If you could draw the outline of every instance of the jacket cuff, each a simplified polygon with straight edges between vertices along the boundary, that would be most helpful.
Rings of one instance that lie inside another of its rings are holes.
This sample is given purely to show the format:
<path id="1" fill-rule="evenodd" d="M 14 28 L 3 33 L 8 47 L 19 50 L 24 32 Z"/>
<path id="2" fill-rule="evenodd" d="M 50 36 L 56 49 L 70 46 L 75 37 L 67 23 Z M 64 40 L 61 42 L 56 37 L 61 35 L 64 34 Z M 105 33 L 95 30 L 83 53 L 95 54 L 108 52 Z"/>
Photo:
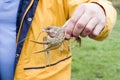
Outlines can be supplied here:
<path id="1" fill-rule="evenodd" d="M 90 3 L 94 3 L 100 6 L 103 10 L 105 15 L 106 15 L 106 12 L 104 8 L 100 3 L 96 2 L 92 2 Z"/>
<path id="2" fill-rule="evenodd" d="M 103 0 L 99 1 L 101 0 L 96 1 L 92 0 L 94 1 L 91 1 L 91 3 L 94 3 L 99 5 L 104 11 L 106 18 L 106 23 L 104 28 L 101 32 L 99 36 L 93 39 L 100 41 L 104 40 L 109 34 L 111 31 L 115 23 L 116 19 L 116 11 L 113 7 L 111 3 L 112 2 L 106 1 L 101 1 Z"/>

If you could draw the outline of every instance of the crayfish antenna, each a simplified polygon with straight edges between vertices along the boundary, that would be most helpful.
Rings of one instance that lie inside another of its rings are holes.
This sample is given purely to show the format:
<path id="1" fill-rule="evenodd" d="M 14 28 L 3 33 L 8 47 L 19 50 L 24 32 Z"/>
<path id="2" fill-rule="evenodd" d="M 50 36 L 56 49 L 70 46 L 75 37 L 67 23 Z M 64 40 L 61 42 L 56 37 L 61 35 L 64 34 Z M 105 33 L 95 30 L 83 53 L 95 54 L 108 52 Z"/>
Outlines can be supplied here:
<path id="1" fill-rule="evenodd" d="M 48 49 L 44 49 L 42 50 L 35 51 L 32 53 L 37 53 L 46 52 L 47 50 Z"/>
<path id="2" fill-rule="evenodd" d="M 42 44 L 49 44 L 49 42 L 47 41 L 41 41 L 29 40 L 35 43 Z"/>

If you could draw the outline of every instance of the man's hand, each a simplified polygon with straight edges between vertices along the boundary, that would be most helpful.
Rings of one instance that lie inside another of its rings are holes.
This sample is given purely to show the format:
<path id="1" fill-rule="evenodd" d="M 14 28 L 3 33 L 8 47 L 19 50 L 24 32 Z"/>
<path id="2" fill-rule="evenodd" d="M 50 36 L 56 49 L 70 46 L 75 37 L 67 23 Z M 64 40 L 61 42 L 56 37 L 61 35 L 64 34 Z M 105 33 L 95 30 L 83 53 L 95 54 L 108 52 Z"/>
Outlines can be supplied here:
<path id="1" fill-rule="evenodd" d="M 87 4 L 83 4 L 79 6 L 78 7 L 75 11 L 72 17 L 65 23 L 64 27 L 66 27 L 65 31 L 66 37 L 66 39 L 70 39 L 72 37 L 76 37 L 80 36 L 84 37 L 89 36 L 90 38 L 94 38 L 98 36 L 99 36 L 100 33 L 103 29 L 105 25 L 106 21 L 106 19 L 104 11 L 98 4 L 92 3 L 85 3 Z"/>

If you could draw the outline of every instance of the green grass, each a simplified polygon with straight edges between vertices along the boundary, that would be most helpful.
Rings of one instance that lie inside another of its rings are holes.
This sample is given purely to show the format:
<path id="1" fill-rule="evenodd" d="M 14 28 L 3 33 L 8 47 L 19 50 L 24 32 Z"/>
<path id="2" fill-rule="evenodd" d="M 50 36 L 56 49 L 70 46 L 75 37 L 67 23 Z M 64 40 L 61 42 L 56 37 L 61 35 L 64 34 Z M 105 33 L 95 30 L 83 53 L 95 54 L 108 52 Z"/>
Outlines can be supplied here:
<path id="1" fill-rule="evenodd" d="M 113 30 L 107 39 L 101 42 L 89 39 L 90 38 L 82 38 L 82 45 L 80 49 L 78 46 L 78 44 L 76 44 L 74 49 L 72 50 L 73 54 L 72 71 L 72 80 L 120 80 L 120 16 L 119 14 L 117 22 L 114 28 L 113 29 Z"/>

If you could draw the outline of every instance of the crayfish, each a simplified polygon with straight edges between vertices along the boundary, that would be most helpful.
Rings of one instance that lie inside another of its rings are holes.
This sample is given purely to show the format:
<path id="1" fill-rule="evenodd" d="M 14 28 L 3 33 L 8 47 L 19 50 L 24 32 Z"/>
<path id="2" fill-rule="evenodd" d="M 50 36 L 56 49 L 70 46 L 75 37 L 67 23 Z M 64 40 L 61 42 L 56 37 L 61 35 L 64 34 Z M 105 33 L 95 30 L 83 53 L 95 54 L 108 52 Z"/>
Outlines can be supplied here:
<path id="1" fill-rule="evenodd" d="M 36 43 L 39 44 L 44 44 L 48 46 L 49 47 L 44 48 L 46 49 L 36 51 L 33 53 L 37 53 L 49 51 L 54 49 L 59 48 L 66 39 L 65 38 L 65 32 L 64 28 L 53 26 L 48 26 L 48 27 L 42 30 L 42 31 L 47 33 L 47 37 L 46 35 L 43 39 L 43 41 L 41 41 L 31 40 L 31 41 Z M 80 45 L 81 43 L 81 41 L 80 37 L 78 37 L 74 39 L 79 43 Z"/>
<path id="2" fill-rule="evenodd" d="M 41 31 L 44 32 L 48 33 L 47 34 L 47 35 L 43 37 L 43 41 L 30 40 L 33 42 L 39 44 L 43 44 L 44 45 L 44 49 L 43 50 L 39 50 L 32 53 L 39 53 L 44 52 L 48 53 L 46 54 L 48 57 L 49 59 L 49 54 L 50 56 L 49 51 L 52 50 L 59 48 L 64 42 L 66 40 L 65 35 L 65 28 L 61 27 L 51 26 L 49 26 L 45 28 Z M 81 43 L 81 39 L 82 38 L 78 37 L 74 39 L 79 43 L 80 45 Z"/>

